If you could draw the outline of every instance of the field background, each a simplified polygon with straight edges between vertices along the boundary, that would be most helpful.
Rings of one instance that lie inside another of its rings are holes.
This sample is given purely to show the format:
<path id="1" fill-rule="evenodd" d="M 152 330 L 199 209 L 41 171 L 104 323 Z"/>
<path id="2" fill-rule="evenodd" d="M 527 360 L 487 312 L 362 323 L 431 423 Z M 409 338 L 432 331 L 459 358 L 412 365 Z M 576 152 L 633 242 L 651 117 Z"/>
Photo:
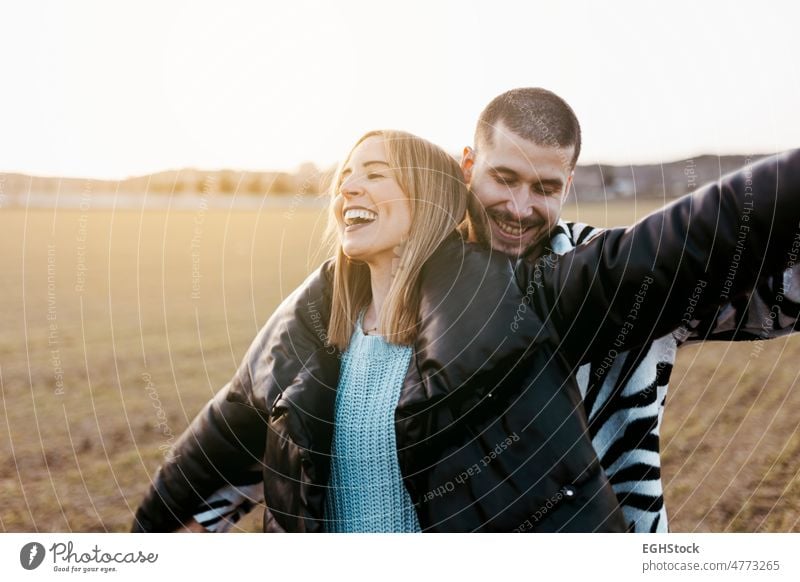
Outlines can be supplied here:
<path id="1" fill-rule="evenodd" d="M 3 246 L 0 264 L 0 531 L 126 531 L 172 434 L 178 435 L 213 393 L 230 378 L 254 335 L 279 302 L 324 258 L 317 249 L 324 218 L 320 209 L 288 203 L 286 208 L 260 212 L 236 210 L 127 210 L 1 209 L 0 218 Z M 662 441 L 667 505 L 673 531 L 800 531 L 800 464 L 799 405 L 800 337 L 768 342 L 760 352 L 751 345 L 710 344 L 682 349 L 672 377 Z M 564 216 L 601 226 L 625 224 L 653 209 L 658 203 L 628 201 L 567 207 Z M 259 531 L 261 511 L 255 511 L 239 525 L 242 531 Z M 83 264 L 87 267 L 84 287 L 77 290 Z M 167 420 L 159 429 L 159 414 Z"/>

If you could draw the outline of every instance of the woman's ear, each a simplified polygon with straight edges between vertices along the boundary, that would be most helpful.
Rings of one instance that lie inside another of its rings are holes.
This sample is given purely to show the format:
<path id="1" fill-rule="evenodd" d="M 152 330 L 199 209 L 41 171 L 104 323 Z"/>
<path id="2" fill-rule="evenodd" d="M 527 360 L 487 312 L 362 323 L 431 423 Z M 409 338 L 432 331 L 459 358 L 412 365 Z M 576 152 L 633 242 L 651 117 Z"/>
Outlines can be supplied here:
<path id="1" fill-rule="evenodd" d="M 473 148 L 466 146 L 462 153 L 461 168 L 464 176 L 465 184 L 469 187 L 472 177 L 472 170 L 474 166 L 474 158 L 475 154 Z"/>

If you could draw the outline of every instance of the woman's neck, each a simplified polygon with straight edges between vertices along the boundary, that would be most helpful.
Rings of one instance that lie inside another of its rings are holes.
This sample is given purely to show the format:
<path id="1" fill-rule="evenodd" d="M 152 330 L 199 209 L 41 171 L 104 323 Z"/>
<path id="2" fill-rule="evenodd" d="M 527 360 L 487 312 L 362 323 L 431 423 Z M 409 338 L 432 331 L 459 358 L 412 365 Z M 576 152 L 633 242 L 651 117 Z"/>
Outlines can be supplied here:
<path id="1" fill-rule="evenodd" d="M 389 291 L 393 276 L 391 263 L 381 262 L 369 265 L 370 271 L 371 293 L 372 299 L 364 316 L 363 324 L 364 330 L 372 330 L 378 327 L 380 313 Z"/>

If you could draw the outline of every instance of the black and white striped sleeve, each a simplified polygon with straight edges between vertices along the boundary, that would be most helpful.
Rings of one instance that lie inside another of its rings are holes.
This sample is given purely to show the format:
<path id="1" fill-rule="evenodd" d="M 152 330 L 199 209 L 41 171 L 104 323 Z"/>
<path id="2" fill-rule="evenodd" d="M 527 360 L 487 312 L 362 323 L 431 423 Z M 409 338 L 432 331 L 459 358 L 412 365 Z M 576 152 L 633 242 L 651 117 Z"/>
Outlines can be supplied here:
<path id="1" fill-rule="evenodd" d="M 216 491 L 203 502 L 201 508 L 193 516 L 196 521 L 208 531 L 220 533 L 229 531 L 233 525 L 264 501 L 262 474 L 258 467 L 254 467 L 246 482 L 238 484 L 229 484 Z"/>

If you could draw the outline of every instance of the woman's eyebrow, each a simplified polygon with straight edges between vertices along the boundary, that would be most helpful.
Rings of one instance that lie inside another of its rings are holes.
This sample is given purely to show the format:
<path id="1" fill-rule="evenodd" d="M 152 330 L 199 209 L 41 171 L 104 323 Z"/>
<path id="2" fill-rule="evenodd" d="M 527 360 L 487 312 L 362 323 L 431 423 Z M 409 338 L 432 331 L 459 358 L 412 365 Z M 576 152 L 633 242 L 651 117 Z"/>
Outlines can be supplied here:
<path id="1" fill-rule="evenodd" d="M 372 165 L 384 165 L 389 167 L 389 163 L 381 160 L 370 160 L 372 161 L 367 161 L 361 164 L 363 168 Z M 351 173 L 352 173 L 352 169 L 349 167 L 347 167 L 341 171 L 340 178 L 342 179 Z"/>

